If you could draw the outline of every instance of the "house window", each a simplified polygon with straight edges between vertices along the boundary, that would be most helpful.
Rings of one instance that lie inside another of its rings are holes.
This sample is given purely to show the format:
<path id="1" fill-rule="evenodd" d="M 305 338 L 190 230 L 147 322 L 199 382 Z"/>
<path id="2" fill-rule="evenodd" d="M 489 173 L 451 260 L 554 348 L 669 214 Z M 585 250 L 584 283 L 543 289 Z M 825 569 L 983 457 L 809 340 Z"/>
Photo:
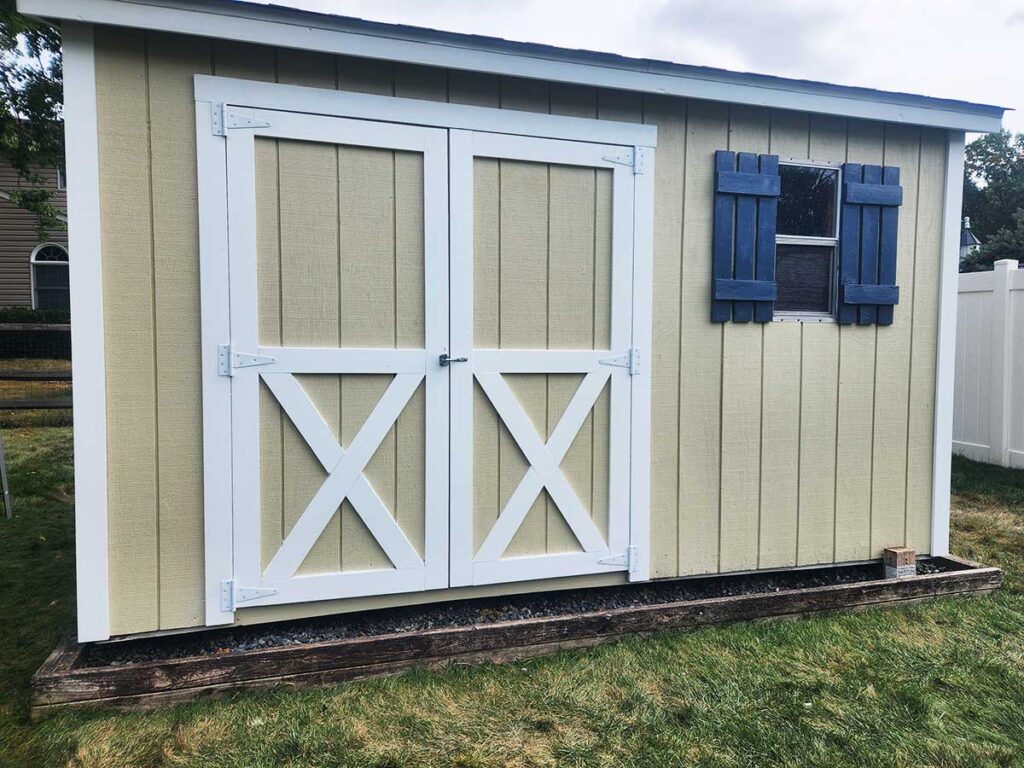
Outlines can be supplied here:
<path id="1" fill-rule="evenodd" d="M 66 190 L 67 184 L 67 177 L 66 170 L 58 167 L 56 170 L 56 174 L 57 190 Z"/>
<path id="2" fill-rule="evenodd" d="M 840 168 L 834 165 L 792 161 L 780 161 L 781 193 L 778 202 L 776 241 L 776 279 L 778 295 L 775 304 L 775 319 L 822 321 L 832 320 L 835 306 L 840 176 Z"/>
<path id="3" fill-rule="evenodd" d="M 36 247 L 32 252 L 30 259 L 32 290 L 33 309 L 70 309 L 69 282 L 69 253 L 63 246 L 53 243 L 45 243 Z"/>

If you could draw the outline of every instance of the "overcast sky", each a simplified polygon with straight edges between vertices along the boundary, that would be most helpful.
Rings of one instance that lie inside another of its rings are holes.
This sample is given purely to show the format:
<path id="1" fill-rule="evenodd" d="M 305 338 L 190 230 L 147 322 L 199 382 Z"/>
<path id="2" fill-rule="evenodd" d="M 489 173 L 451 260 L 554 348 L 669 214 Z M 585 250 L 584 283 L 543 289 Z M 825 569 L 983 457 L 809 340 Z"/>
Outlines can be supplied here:
<path id="1" fill-rule="evenodd" d="M 1013 108 L 1003 123 L 1011 130 L 1024 132 L 1024 0 L 804 0 L 530 0 L 275 0 L 276 4 L 370 19 L 650 58 L 968 100 Z"/>

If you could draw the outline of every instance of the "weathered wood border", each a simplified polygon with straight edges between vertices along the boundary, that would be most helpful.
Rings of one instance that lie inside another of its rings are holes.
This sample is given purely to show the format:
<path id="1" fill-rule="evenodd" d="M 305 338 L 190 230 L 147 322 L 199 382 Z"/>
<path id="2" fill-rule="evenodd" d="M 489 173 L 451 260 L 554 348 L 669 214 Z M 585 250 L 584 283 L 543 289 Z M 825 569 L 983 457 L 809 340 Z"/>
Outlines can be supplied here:
<path id="1" fill-rule="evenodd" d="M 628 634 L 648 633 L 664 629 L 686 629 L 738 621 L 814 614 L 917 601 L 934 597 L 989 593 L 1000 587 L 1002 570 L 953 557 L 940 558 L 960 570 L 896 580 L 882 579 L 851 584 L 623 608 L 596 612 L 363 637 L 118 666 L 81 667 L 83 646 L 69 638 L 54 651 L 33 677 L 31 710 L 34 718 L 54 709 L 71 706 L 103 706 L 132 709 L 165 705 L 225 691 L 283 686 L 295 688 L 312 687 L 395 672 L 415 666 L 508 661 L 606 642 Z"/>

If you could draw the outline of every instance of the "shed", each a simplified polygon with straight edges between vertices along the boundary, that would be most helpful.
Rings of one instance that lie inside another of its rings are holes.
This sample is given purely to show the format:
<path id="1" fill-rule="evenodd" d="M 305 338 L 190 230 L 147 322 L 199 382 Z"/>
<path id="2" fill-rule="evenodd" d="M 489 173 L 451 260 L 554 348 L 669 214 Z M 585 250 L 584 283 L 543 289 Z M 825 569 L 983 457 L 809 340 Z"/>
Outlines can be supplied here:
<path id="1" fill-rule="evenodd" d="M 74 362 L 79 639 L 89 640 L 494 594 L 877 560 L 885 547 L 903 545 L 934 555 L 947 553 L 956 284 L 965 132 L 998 130 L 1001 107 L 539 46 L 220 0 L 18 0 L 21 12 L 61 21 L 64 33 Z"/>

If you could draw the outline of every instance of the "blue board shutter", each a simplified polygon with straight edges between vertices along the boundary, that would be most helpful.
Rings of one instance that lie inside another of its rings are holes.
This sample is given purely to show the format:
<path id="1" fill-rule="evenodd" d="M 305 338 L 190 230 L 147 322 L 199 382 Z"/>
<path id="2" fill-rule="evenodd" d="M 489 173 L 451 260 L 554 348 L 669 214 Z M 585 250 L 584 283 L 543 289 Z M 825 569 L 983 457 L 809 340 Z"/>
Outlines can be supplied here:
<path id="1" fill-rule="evenodd" d="M 777 292 L 775 280 L 775 242 L 777 201 L 780 191 L 777 156 L 719 150 L 715 155 L 715 185 L 712 260 L 713 273 L 711 315 L 711 321 L 766 322 L 772 319 L 773 307 Z"/>
<path id="2" fill-rule="evenodd" d="M 843 167 L 843 203 L 841 211 L 838 320 L 841 324 L 888 325 L 893 322 L 893 308 L 899 298 L 899 290 L 896 284 L 896 264 L 898 209 L 902 202 L 902 188 L 899 183 L 899 169 L 895 167 L 846 163 Z"/>

